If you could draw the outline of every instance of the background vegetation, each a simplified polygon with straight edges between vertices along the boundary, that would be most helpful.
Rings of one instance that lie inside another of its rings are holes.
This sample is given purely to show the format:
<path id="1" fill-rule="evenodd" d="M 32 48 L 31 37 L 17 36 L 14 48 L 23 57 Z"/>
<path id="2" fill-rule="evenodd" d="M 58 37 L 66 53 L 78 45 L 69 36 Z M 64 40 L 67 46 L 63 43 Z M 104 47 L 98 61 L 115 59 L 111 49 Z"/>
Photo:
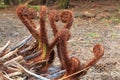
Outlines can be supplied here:
<path id="1" fill-rule="evenodd" d="M 74 1 L 72 0 L 0 0 L 0 8 L 5 8 L 9 6 L 11 7 L 15 6 L 29 2 L 29 4 L 34 5 L 42 5 L 53 6 L 56 2 L 58 4 L 58 8 L 60 8 L 64 9 L 69 8 L 70 4 L 69 5 L 70 1 Z M 91 2 L 95 0 L 77 0 L 75 1 L 86 2 Z"/>

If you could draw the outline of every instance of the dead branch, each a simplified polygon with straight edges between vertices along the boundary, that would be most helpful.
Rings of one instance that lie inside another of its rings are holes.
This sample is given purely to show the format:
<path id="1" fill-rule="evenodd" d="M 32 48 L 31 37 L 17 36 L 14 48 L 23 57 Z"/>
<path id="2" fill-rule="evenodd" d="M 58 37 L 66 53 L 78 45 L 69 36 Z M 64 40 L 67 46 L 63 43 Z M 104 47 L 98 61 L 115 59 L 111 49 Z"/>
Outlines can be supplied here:
<path id="1" fill-rule="evenodd" d="M 39 75 L 36 74 L 29 71 L 17 62 L 14 63 L 18 66 L 19 69 L 20 67 L 21 71 L 23 71 L 29 74 L 30 75 L 31 75 L 41 80 L 51 80 L 49 79 L 48 79 Z"/>
<path id="2" fill-rule="evenodd" d="M 24 59 L 27 61 L 27 60 L 31 60 L 41 55 L 42 51 L 39 51 L 37 52 L 25 57 Z"/>
<path id="3" fill-rule="evenodd" d="M 5 62 L 4 65 L 7 65 L 14 61 L 17 61 L 18 62 L 23 60 L 23 57 L 22 56 L 18 56 L 10 60 Z"/>
<path id="4" fill-rule="evenodd" d="M 15 50 L 8 53 L 2 57 L 1 56 L 0 60 L 3 61 L 7 58 L 8 58 L 13 55 L 17 53 L 18 49 Z"/>
<path id="5" fill-rule="evenodd" d="M 3 73 L 0 71 L 0 80 L 6 80 L 6 78 L 5 78 Z"/>
<path id="6" fill-rule="evenodd" d="M 19 48 L 23 46 L 29 41 L 32 39 L 32 35 L 29 35 L 28 37 L 23 40 L 15 46 L 10 49 L 10 51 L 12 51 L 16 49 L 17 48 Z"/>
<path id="7" fill-rule="evenodd" d="M 23 72 L 15 72 L 7 75 L 10 77 L 13 77 L 19 75 L 23 74 L 21 73 Z"/>
<path id="8" fill-rule="evenodd" d="M 10 43 L 10 41 L 8 41 L 5 45 L 5 46 L 0 49 L 0 54 L 6 50 Z"/>
<path id="9" fill-rule="evenodd" d="M 2 75 L 8 80 L 15 80 L 11 78 L 7 75 Z"/>
<path id="10" fill-rule="evenodd" d="M 66 71 L 67 70 L 62 70 L 58 72 L 51 75 L 48 75 L 47 78 L 54 79 L 62 76 Z"/>

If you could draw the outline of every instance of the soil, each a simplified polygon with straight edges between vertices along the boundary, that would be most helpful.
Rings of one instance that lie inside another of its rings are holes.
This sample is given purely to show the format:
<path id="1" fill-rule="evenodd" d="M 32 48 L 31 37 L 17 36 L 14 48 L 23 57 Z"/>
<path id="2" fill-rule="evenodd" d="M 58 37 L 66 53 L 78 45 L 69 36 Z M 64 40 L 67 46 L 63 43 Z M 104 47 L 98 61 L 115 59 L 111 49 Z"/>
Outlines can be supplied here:
<path id="1" fill-rule="evenodd" d="M 71 29 L 71 38 L 68 43 L 69 50 L 70 54 L 70 56 L 74 56 L 78 57 L 81 61 L 88 61 L 93 56 L 92 51 L 94 45 L 98 43 L 103 45 L 105 49 L 104 55 L 97 64 L 92 67 L 85 76 L 80 79 L 83 80 L 120 80 L 120 36 L 120 0 L 98 0 L 95 2 L 91 2 L 81 3 L 76 1 L 69 3 L 73 6 L 69 8 L 74 12 L 74 21 L 73 25 Z M 7 9 L 5 10 L 0 10 L 0 44 L 1 48 L 8 40 L 11 40 L 11 44 L 10 47 L 12 47 L 25 38 L 30 34 L 28 30 L 26 28 L 21 22 L 16 15 L 15 10 L 16 9 Z M 55 64 L 59 64 L 58 62 L 58 58 L 56 56 Z M 50 38 L 52 35 L 51 33 Z M 60 23 L 59 26 L 61 26 Z"/>

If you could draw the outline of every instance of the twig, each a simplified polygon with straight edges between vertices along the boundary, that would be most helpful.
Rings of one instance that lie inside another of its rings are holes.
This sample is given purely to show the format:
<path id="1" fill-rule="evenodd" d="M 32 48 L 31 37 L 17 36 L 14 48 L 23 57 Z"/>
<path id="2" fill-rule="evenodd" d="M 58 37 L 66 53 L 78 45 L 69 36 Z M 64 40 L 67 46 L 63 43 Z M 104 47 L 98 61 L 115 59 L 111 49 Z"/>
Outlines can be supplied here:
<path id="1" fill-rule="evenodd" d="M 1 72 L 3 71 L 0 71 L 0 80 L 5 80 L 5 77 L 2 75 L 5 75 Z"/>
<path id="2" fill-rule="evenodd" d="M 0 54 L 6 50 L 10 43 L 10 39 L 1 50 L 0 48 Z"/>
<path id="3" fill-rule="evenodd" d="M 18 42 L 18 46 L 17 44 L 16 46 L 11 48 L 10 51 L 16 50 L 15 49 L 23 46 L 34 37 L 31 35 L 28 36 L 28 37 L 23 40 L 19 43 Z M 38 27 L 35 29 L 38 30 L 40 28 Z"/>
<path id="4" fill-rule="evenodd" d="M 48 60 L 41 60 L 43 61 L 39 61 L 32 64 L 30 65 L 33 66 L 41 63 L 45 63 L 46 62 L 47 64 Z"/>
<path id="5" fill-rule="evenodd" d="M 21 54 L 27 53 L 28 52 L 32 50 L 34 48 L 30 48 L 32 47 L 30 46 L 18 52 Z"/>
<path id="6" fill-rule="evenodd" d="M 17 72 L 20 71 L 19 69 L 11 67 L 8 66 L 7 68 L 12 71 L 16 72 L 17 70 Z"/>
<path id="7" fill-rule="evenodd" d="M 32 35 L 29 35 L 28 37 L 23 40 L 14 47 L 13 47 L 9 50 L 12 51 L 16 49 L 17 48 L 19 48 L 26 44 L 26 43 L 32 39 Z"/>
<path id="8" fill-rule="evenodd" d="M 0 58 L 0 60 L 4 61 L 7 57 L 8 58 L 13 55 L 17 53 L 18 49 L 17 49 L 13 51 L 12 51 Z"/>
<path id="9" fill-rule="evenodd" d="M 2 75 L 9 80 L 15 80 L 6 75 Z"/>
<path id="10" fill-rule="evenodd" d="M 78 74 L 84 71 L 87 71 L 91 66 L 88 67 L 83 69 L 72 74 L 67 76 L 60 79 L 57 80 L 64 80 L 68 78 Z"/>
<path id="11" fill-rule="evenodd" d="M 4 63 L 4 65 L 7 65 L 14 61 L 19 61 L 23 60 L 23 57 L 22 56 L 18 56 Z"/>
<path id="12" fill-rule="evenodd" d="M 54 79 L 52 78 L 56 78 L 62 75 L 63 75 L 64 72 L 65 74 L 66 70 L 61 70 L 63 71 L 60 71 L 52 75 L 48 75 L 47 78 Z"/>
<path id="13" fill-rule="evenodd" d="M 17 75 L 21 75 L 23 73 L 21 72 L 15 72 L 7 75 L 10 77 L 17 76 Z"/>
<path id="14" fill-rule="evenodd" d="M 11 78 L 10 78 L 6 72 L 3 73 L 6 75 L 2 75 L 9 80 L 15 80 Z"/>
<path id="15" fill-rule="evenodd" d="M 32 54 L 24 58 L 26 60 L 30 60 L 38 56 L 42 53 L 42 51 L 38 51 L 38 52 Z"/>
<path id="16" fill-rule="evenodd" d="M 18 67 L 22 69 L 20 70 L 22 70 L 30 75 L 31 75 L 39 79 L 40 80 L 51 80 L 49 79 L 48 79 L 39 75 L 36 74 L 31 72 L 26 69 L 21 65 L 17 62 L 14 62 L 18 65 L 16 66 L 20 66 Z"/>

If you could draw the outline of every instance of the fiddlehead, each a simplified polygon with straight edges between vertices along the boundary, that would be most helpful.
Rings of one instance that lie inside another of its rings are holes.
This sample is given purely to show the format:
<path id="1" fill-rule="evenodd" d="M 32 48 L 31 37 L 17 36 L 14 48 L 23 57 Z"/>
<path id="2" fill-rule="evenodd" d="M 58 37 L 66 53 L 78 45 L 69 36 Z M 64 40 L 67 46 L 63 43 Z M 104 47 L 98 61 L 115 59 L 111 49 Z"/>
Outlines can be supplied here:
<path id="1" fill-rule="evenodd" d="M 41 60 L 45 59 L 47 55 L 47 51 L 48 45 L 49 47 L 47 33 L 45 24 L 46 16 L 46 6 L 41 6 L 40 10 L 39 14 L 40 12 L 39 16 L 40 22 L 40 34 L 39 32 L 40 37 L 39 37 L 41 41 L 39 44 L 38 48 L 41 49 L 42 49 L 42 54 L 34 59 L 35 62 Z"/>
<path id="2" fill-rule="evenodd" d="M 36 61 L 46 59 L 48 59 L 48 62 L 47 63 L 43 63 L 42 67 L 43 68 L 39 70 L 38 68 L 37 70 L 42 72 L 46 71 L 51 63 L 53 62 L 54 58 L 55 50 L 54 52 L 53 47 L 50 51 L 49 48 L 49 44 L 47 34 L 45 22 L 46 20 L 46 6 L 41 6 L 40 11 L 40 16 L 39 14 L 40 22 L 40 36 L 42 44 L 41 43 L 42 52 L 41 56 L 40 56 L 35 59 Z"/>
<path id="3" fill-rule="evenodd" d="M 16 12 L 18 16 L 23 23 L 27 28 L 33 36 L 35 39 L 40 40 L 39 38 L 39 34 L 35 29 L 35 25 L 33 21 L 31 20 L 33 19 L 37 16 L 36 12 L 32 9 L 27 7 L 26 5 L 20 5 L 16 10 Z"/>
<path id="4" fill-rule="evenodd" d="M 55 39 L 54 40 L 56 39 L 57 40 L 55 36 L 58 36 L 56 35 L 58 31 L 58 26 L 54 23 L 58 21 L 59 21 L 59 14 L 57 10 L 52 10 L 49 14 L 49 18 L 50 24 L 52 28 L 54 35 Z M 57 48 L 58 56 L 61 62 L 60 54 L 59 56 L 60 52 L 59 47 L 59 42 L 56 44 Z M 50 45 L 50 50 L 52 48 Z"/>
<path id="5" fill-rule="evenodd" d="M 57 10 L 52 10 L 51 12 L 50 10 L 49 17 L 49 21 L 53 31 L 54 35 L 55 36 L 58 31 L 57 25 L 54 23 L 57 22 L 59 19 L 59 15 Z"/>
<path id="6" fill-rule="evenodd" d="M 49 14 L 49 18 L 50 24 L 53 30 L 54 36 L 55 36 L 54 39 L 51 44 L 49 44 L 47 34 L 45 22 L 46 16 L 46 7 L 44 6 L 41 7 L 40 12 L 40 16 L 39 14 L 40 20 L 40 32 L 38 32 L 34 29 L 36 28 L 35 23 L 31 20 L 33 19 L 37 16 L 36 12 L 31 8 L 26 7 L 25 5 L 22 5 L 18 7 L 16 11 L 18 16 L 20 19 L 25 25 L 33 36 L 37 41 L 39 43 L 37 47 L 36 51 L 41 50 L 42 53 L 37 57 L 33 59 L 33 63 L 34 62 L 40 61 L 45 59 L 48 60 L 46 64 L 46 62 L 41 65 L 43 65 L 42 68 L 36 69 L 37 70 L 40 72 L 40 71 L 44 71 L 48 69 L 49 65 L 53 62 L 55 51 L 54 53 L 53 47 L 57 44 L 58 51 L 58 55 L 61 62 L 63 68 L 66 69 L 66 74 L 63 76 L 67 76 L 72 74 L 80 70 L 82 70 L 88 67 L 90 67 L 92 66 L 103 56 L 104 52 L 104 48 L 99 44 L 95 45 L 95 47 L 93 49 L 94 57 L 85 64 L 83 65 L 81 65 L 80 61 L 75 57 L 69 58 L 67 47 L 67 41 L 70 37 L 70 33 L 69 29 L 71 28 L 73 21 L 73 16 L 71 11 L 67 10 L 64 11 L 59 15 L 57 11 L 55 10 L 51 11 Z M 59 31 L 57 25 L 54 23 L 60 19 L 64 23 L 65 23 L 64 27 Z M 83 71 L 84 72 L 80 73 L 79 74 L 68 78 L 67 80 L 73 80 L 80 75 L 84 75 L 87 71 Z"/>
<path id="7" fill-rule="evenodd" d="M 96 65 L 96 63 L 104 54 L 104 47 L 102 45 L 98 44 L 96 44 L 93 49 L 94 57 L 86 63 L 85 67 L 93 66 L 95 63 Z"/>
<path id="8" fill-rule="evenodd" d="M 70 29 L 72 25 L 73 21 L 73 15 L 71 11 L 69 10 L 65 10 L 60 14 L 60 18 L 63 23 L 66 23 L 64 27 L 65 28 Z"/>
<path id="9" fill-rule="evenodd" d="M 65 23 L 67 24 L 63 27 L 66 28 L 70 29 L 70 28 L 72 25 L 73 17 L 72 16 L 72 12 L 67 10 L 65 11 L 63 11 L 60 15 L 61 20 L 64 24 Z M 52 10 L 49 14 L 49 19 L 51 26 L 53 30 L 54 36 L 56 35 L 57 37 L 56 33 L 58 32 L 58 28 L 56 24 L 55 25 L 55 21 L 58 21 L 59 19 L 59 15 L 58 11 L 54 10 Z M 60 53 L 60 49 L 59 51 L 60 47 L 59 49 L 60 45 L 58 41 L 57 46 L 57 48 L 58 56 L 61 62 Z M 51 47 L 52 46 L 57 42 L 57 39 L 56 36 L 52 43 L 55 43 L 51 45 L 50 44 L 50 49 Z"/>
<path id="10" fill-rule="evenodd" d="M 61 61 L 63 68 L 67 69 L 66 70 L 66 75 L 65 73 L 64 77 L 69 75 L 79 70 L 80 68 L 80 61 L 76 58 L 75 57 L 69 58 L 68 54 L 67 45 L 67 41 L 70 37 L 70 31 L 68 29 L 64 28 L 64 29 L 60 31 L 59 36 L 59 41 L 60 45 L 59 43 L 60 47 L 59 46 L 60 50 L 60 54 L 59 55 L 61 59 Z M 75 78 L 75 76 L 73 76 L 68 79 L 66 80 L 71 80 Z"/>

